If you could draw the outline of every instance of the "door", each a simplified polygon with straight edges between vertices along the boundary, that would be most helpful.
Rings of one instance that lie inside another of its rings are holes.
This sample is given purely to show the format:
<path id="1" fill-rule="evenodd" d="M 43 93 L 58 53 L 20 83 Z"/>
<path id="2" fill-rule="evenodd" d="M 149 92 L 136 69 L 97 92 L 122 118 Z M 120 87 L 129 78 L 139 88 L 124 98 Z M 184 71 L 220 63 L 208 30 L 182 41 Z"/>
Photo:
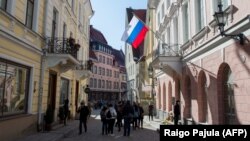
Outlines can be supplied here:
<path id="1" fill-rule="evenodd" d="M 48 109 L 49 105 L 52 107 L 53 115 L 53 120 L 54 118 L 55 107 L 56 101 L 56 87 L 57 77 L 56 73 L 52 72 L 50 72 L 49 77 L 49 81 L 48 96 L 48 103 L 47 107 Z"/>
<path id="2" fill-rule="evenodd" d="M 75 96 L 75 103 L 76 113 L 78 108 L 78 104 L 79 90 L 79 81 L 76 81 L 76 85 Z"/>

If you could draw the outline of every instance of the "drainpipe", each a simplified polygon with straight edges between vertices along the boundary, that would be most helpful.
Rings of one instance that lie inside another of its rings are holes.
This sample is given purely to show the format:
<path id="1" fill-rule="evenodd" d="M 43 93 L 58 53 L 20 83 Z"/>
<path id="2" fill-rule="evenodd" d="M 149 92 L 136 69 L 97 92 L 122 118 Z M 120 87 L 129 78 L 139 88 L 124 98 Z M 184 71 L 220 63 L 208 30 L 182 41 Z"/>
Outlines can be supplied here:
<path id="1" fill-rule="evenodd" d="M 44 31 L 45 43 L 45 47 L 43 48 L 42 49 L 41 62 L 40 66 L 41 64 L 40 72 L 39 85 L 38 102 L 38 115 L 37 130 L 38 132 L 43 130 L 43 117 L 41 116 L 43 116 L 42 112 L 43 113 L 42 107 L 43 89 L 43 85 L 45 72 L 46 62 L 47 43 L 47 36 L 46 32 L 47 34 L 46 28 L 48 13 L 48 4 L 49 4 L 48 0 L 45 0 L 45 6 L 44 10 L 45 8 L 44 23 Z"/>

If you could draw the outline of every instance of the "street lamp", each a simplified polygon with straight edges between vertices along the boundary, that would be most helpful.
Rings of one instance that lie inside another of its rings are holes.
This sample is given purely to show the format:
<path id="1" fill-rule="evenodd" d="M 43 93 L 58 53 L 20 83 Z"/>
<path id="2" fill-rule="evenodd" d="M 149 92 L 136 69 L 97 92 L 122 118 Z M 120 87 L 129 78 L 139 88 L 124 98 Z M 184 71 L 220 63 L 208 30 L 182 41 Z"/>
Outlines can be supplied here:
<path id="1" fill-rule="evenodd" d="M 246 40 L 246 39 L 243 33 L 235 34 L 226 34 L 224 30 L 224 28 L 226 21 L 226 17 L 224 11 L 222 10 L 222 6 L 223 6 L 221 2 L 221 0 L 218 5 L 219 10 L 217 13 L 216 11 L 214 15 L 213 15 L 218 26 L 220 31 L 220 35 L 222 36 L 229 37 L 234 39 L 239 40 L 241 45 L 244 45 L 244 40 Z"/>

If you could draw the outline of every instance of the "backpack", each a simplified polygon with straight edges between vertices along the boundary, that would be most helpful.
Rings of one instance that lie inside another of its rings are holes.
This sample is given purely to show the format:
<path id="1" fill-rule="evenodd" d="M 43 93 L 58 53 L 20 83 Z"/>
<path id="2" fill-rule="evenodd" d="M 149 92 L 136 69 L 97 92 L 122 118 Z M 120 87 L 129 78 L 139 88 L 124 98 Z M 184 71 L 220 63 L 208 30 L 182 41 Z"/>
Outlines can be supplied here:
<path id="1" fill-rule="evenodd" d="M 101 111 L 101 115 L 100 113 L 101 117 L 101 121 L 102 120 L 106 119 L 106 116 L 104 111 Z"/>
<path id="2" fill-rule="evenodd" d="M 107 115 L 106 117 L 109 118 L 113 117 L 112 116 L 110 110 L 108 110 Z"/>

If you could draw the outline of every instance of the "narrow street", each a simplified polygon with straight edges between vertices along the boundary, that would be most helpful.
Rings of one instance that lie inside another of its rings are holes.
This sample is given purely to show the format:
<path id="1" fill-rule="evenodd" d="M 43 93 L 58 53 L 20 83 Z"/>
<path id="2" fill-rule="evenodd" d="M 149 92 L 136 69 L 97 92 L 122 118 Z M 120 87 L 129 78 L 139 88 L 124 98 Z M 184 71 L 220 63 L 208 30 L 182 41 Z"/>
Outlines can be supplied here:
<path id="1" fill-rule="evenodd" d="M 121 132 L 116 131 L 118 130 L 117 127 L 114 127 L 114 132 L 115 136 L 102 135 L 101 132 L 101 123 L 99 114 L 99 110 L 95 110 L 97 111 L 93 111 L 93 113 L 89 121 L 88 122 L 88 129 L 87 133 L 84 133 L 80 135 L 78 135 L 78 127 L 69 134 L 64 137 L 61 141 L 80 141 L 84 140 L 91 141 L 108 141 L 112 140 L 127 141 L 125 140 L 134 141 L 159 141 L 159 135 L 152 126 L 144 122 L 144 129 L 131 130 L 131 132 L 130 137 L 124 136 L 123 135 L 123 130 L 121 130 Z"/>

